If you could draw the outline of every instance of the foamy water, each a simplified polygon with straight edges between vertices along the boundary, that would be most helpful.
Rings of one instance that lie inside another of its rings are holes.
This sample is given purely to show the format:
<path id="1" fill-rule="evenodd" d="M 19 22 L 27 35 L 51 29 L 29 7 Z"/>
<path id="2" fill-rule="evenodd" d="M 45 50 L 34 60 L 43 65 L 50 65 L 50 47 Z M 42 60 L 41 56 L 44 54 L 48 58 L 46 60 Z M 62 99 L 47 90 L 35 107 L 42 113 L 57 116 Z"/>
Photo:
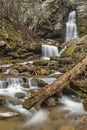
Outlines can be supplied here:
<path id="1" fill-rule="evenodd" d="M 59 102 L 64 105 L 61 110 L 65 111 L 63 110 L 69 110 L 69 111 L 72 115 L 74 113 L 78 115 L 85 114 L 87 113 L 85 111 L 83 105 L 81 101 L 79 102 L 72 99 L 66 96 L 63 96 L 63 97 L 59 99 Z"/>

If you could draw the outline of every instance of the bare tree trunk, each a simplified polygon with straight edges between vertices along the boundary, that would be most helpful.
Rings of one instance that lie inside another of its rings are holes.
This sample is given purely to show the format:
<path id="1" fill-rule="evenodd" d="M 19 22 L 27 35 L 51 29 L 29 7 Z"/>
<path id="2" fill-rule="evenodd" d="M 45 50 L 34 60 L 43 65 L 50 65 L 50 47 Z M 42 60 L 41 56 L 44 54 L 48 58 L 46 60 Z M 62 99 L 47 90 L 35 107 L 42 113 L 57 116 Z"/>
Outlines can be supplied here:
<path id="1" fill-rule="evenodd" d="M 85 72 L 87 64 L 87 56 L 82 60 L 83 61 L 79 63 L 74 67 L 63 75 L 57 80 L 52 83 L 53 84 L 47 85 L 44 87 L 40 89 L 32 95 L 28 98 L 30 99 L 25 100 L 24 104 L 23 105 L 24 107 L 28 109 L 32 107 L 36 107 L 34 108 L 39 109 L 41 105 L 45 100 L 53 95 L 57 92 L 60 92 L 63 88 L 68 87 L 71 81 L 84 72 Z"/>

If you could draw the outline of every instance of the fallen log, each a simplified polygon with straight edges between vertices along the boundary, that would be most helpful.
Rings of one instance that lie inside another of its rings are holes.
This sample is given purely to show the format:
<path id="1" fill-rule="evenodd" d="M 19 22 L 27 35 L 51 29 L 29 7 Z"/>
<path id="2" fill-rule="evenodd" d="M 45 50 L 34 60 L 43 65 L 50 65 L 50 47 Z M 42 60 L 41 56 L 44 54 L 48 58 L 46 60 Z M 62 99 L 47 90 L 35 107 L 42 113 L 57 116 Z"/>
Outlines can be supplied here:
<path id="1" fill-rule="evenodd" d="M 57 93 L 61 91 L 66 87 L 68 87 L 71 81 L 81 74 L 86 71 L 87 67 L 87 56 L 82 60 L 83 61 L 79 63 L 74 67 L 70 70 L 64 74 L 51 84 L 50 85 L 46 85 L 46 86 L 40 89 L 32 95 L 28 98 L 30 99 L 26 99 L 23 105 L 24 107 L 28 109 L 32 107 L 36 107 L 34 108 L 39 109 L 41 105 L 45 100 L 53 95 L 57 92 Z"/>

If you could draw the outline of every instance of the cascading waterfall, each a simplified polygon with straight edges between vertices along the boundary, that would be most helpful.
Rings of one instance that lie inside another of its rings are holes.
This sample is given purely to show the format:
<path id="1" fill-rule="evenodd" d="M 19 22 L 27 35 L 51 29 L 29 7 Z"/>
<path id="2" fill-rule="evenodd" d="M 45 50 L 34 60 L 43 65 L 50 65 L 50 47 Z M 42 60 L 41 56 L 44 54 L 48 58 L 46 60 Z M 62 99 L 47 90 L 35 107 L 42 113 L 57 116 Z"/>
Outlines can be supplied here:
<path id="1" fill-rule="evenodd" d="M 49 57 L 54 56 L 58 56 L 59 52 L 57 47 L 55 46 L 46 45 L 42 45 L 42 53 L 43 57 Z"/>
<path id="2" fill-rule="evenodd" d="M 3 88 L 4 84 L 4 83 L 3 79 L 2 82 L 0 79 L 0 88 Z"/>
<path id="3" fill-rule="evenodd" d="M 65 41 L 69 41 L 70 40 L 78 37 L 77 27 L 76 20 L 76 11 L 73 11 L 69 13 L 68 23 L 67 21 L 66 26 L 66 34 Z M 58 48 L 56 46 L 46 45 L 42 45 L 42 59 L 46 59 L 50 60 L 50 57 L 53 56 L 59 56 L 66 50 L 66 46 L 59 52 Z"/>
<path id="4" fill-rule="evenodd" d="M 50 57 L 53 56 L 59 56 L 65 51 L 66 47 L 65 47 L 59 52 L 58 48 L 56 46 L 48 45 L 42 45 L 42 59 L 45 59 L 50 60 Z"/>
<path id="5" fill-rule="evenodd" d="M 21 78 L 8 78 L 4 80 L 0 80 L 0 96 L 3 97 L 4 100 L 5 98 L 6 102 L 4 105 L 6 107 L 13 111 L 14 112 L 4 112 L 6 113 L 1 112 L 0 115 L 2 117 L 8 118 L 9 117 L 18 115 L 16 114 L 22 115 L 20 116 L 24 118 L 22 119 L 26 119 L 23 122 L 23 126 L 21 127 L 25 127 L 30 126 L 30 125 L 40 123 L 38 124 L 42 123 L 41 124 L 46 121 L 47 123 L 48 119 L 48 112 L 44 110 L 41 110 L 37 111 L 33 108 L 30 109 L 30 111 L 27 110 L 22 107 L 22 103 L 24 102 L 24 98 L 26 98 L 27 94 L 27 92 L 26 94 L 27 89 L 22 87 L 22 84 L 26 82 L 29 85 L 30 89 L 35 89 L 33 88 L 37 89 L 38 88 L 38 84 L 36 80 L 37 79 L 31 78 L 27 78 L 24 80 Z M 4 85 L 6 84 L 7 86 Z"/>
<path id="6" fill-rule="evenodd" d="M 73 11 L 69 13 L 68 23 L 67 21 L 66 26 L 66 34 L 65 41 L 69 41 L 70 40 L 78 37 L 77 27 L 76 20 L 76 11 Z"/>
<path id="7" fill-rule="evenodd" d="M 19 78 L 9 78 L 7 79 L 8 85 L 16 84 L 20 84 L 23 83 L 23 79 Z"/>

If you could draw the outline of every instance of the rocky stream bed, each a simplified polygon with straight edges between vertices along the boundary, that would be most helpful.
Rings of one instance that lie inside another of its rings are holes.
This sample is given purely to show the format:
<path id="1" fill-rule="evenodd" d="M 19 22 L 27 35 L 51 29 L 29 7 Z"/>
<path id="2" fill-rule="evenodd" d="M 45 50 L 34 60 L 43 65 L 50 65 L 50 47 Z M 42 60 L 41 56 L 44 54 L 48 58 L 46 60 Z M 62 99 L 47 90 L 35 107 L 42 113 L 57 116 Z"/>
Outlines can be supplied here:
<path id="1" fill-rule="evenodd" d="M 58 92 L 56 92 L 41 103 L 41 108 L 38 110 L 33 107 L 34 105 L 28 110 L 29 105 L 31 98 L 35 96 L 35 92 L 37 94 L 39 90 L 44 90 L 45 86 L 49 86 L 53 83 L 60 78 L 70 70 L 83 61 L 84 58 L 87 57 L 87 0 L 33 0 L 5 1 L 1 0 L 0 3 L 0 130 L 87 130 L 87 65 L 83 66 L 84 70 L 79 75 L 76 70 L 77 75 L 63 88 Z M 80 71 L 83 68 L 79 68 Z M 37 101 L 37 98 L 34 99 Z"/>

